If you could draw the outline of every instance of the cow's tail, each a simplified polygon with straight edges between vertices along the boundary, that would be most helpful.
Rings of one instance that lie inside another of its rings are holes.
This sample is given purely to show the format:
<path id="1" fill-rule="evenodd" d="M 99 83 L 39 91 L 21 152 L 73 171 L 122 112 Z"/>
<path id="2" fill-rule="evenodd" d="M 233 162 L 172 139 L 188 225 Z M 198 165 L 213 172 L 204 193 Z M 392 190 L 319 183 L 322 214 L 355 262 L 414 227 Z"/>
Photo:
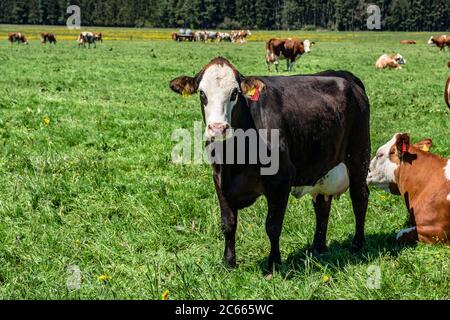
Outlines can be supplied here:
<path id="1" fill-rule="evenodd" d="M 449 76 L 446 83 L 445 88 L 444 95 L 445 101 L 448 107 L 450 108 L 450 76 Z"/>
<path id="2" fill-rule="evenodd" d="M 269 61 L 272 61 L 274 57 L 273 56 L 274 52 L 273 41 L 276 40 L 272 38 L 266 42 L 266 62 L 269 63 Z"/>
<path id="3" fill-rule="evenodd" d="M 272 43 L 274 39 L 271 39 L 267 41 L 266 44 L 266 54 L 269 55 L 271 51 Z"/>

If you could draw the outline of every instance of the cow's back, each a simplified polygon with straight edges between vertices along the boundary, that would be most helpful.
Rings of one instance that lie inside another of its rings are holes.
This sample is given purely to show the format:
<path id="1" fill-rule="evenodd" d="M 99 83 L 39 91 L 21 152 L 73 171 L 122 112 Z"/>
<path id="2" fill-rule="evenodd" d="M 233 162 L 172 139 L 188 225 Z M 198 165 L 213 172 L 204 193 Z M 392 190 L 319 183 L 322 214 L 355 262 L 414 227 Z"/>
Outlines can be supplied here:
<path id="1" fill-rule="evenodd" d="M 261 96 L 262 102 L 260 107 L 265 109 L 258 112 L 252 111 L 252 115 L 258 128 L 281 128 L 281 138 L 285 137 L 290 159 L 298 171 L 295 185 L 310 185 L 314 183 L 333 167 L 346 160 L 345 158 L 350 152 L 349 144 L 353 142 L 360 144 L 359 148 L 370 150 L 369 131 L 369 104 L 362 82 L 351 73 L 342 71 L 327 71 L 317 75 L 313 75 L 282 77 L 263 77 L 259 78 L 266 84 L 266 92 Z M 356 139 L 351 137 L 358 136 L 368 138 Z"/>

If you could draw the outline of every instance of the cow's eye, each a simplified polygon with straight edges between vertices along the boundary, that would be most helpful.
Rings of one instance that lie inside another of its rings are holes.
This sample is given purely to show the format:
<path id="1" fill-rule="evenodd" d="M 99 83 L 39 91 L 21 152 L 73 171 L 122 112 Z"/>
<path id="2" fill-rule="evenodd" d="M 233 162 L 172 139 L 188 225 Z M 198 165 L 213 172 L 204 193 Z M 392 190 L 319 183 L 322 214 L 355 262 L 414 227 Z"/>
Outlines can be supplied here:
<path id="1" fill-rule="evenodd" d="M 236 89 L 234 90 L 233 91 L 231 95 L 230 100 L 231 101 L 235 101 L 236 99 L 238 94 L 238 90 Z"/>
<path id="2" fill-rule="evenodd" d="M 206 105 L 208 100 L 205 93 L 203 92 L 205 91 L 200 90 L 199 95 L 200 93 L 200 98 L 202 105 L 206 106 L 204 105 Z"/>
<path id="3" fill-rule="evenodd" d="M 385 155 L 383 153 L 379 153 L 376 155 L 377 159 L 383 158 L 382 157 Z"/>

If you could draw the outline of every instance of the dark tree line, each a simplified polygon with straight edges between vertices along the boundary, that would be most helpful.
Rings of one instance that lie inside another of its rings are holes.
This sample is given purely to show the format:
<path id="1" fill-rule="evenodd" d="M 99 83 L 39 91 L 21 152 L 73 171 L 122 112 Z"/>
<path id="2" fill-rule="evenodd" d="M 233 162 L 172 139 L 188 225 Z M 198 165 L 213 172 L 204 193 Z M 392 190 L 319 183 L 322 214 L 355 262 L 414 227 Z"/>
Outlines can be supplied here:
<path id="1" fill-rule="evenodd" d="M 301 0 L 126 0 L 5 0 L 0 0 L 0 23 L 64 25 L 68 17 L 66 10 L 69 5 L 80 5 L 82 25 L 144 27 L 188 27 L 194 29 L 222 28 L 227 29 L 240 28 L 263 29 L 309 29 L 322 28 L 334 30 L 366 30 L 367 8 L 368 4 L 377 4 L 381 10 L 381 26 L 382 30 L 405 31 L 445 31 L 450 29 L 450 0 Z"/>

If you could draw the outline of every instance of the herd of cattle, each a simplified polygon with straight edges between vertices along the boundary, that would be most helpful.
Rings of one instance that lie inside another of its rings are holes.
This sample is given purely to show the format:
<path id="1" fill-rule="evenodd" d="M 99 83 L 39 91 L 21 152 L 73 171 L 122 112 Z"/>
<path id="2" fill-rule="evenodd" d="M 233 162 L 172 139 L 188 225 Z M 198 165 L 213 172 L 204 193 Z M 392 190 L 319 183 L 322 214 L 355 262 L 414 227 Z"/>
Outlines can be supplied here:
<path id="1" fill-rule="evenodd" d="M 103 38 L 102 33 L 88 32 L 81 32 L 78 36 L 77 41 L 79 46 L 85 46 L 87 42 L 89 49 L 92 43 L 96 48 L 96 41 L 103 42 Z M 12 32 L 8 34 L 8 41 L 12 44 L 16 42 L 19 44 L 22 43 L 28 45 L 29 43 L 25 35 L 19 32 Z M 40 35 L 40 39 L 42 44 L 46 44 L 47 42 L 51 44 L 56 44 L 56 38 L 54 34 L 46 32 L 42 32 Z"/>
<path id="2" fill-rule="evenodd" d="M 214 185 L 220 205 L 222 228 L 225 239 L 224 259 L 229 266 L 236 266 L 235 241 L 238 211 L 253 204 L 260 195 L 266 196 L 268 206 L 266 230 L 270 240 L 269 270 L 281 260 L 279 240 L 290 193 L 299 198 L 309 193 L 313 198 L 313 204 L 316 215 L 316 229 L 313 242 L 314 251 L 320 253 L 326 250 L 326 238 L 331 202 L 349 189 L 355 217 L 356 230 L 353 242 L 354 250 L 363 247 L 365 218 L 369 199 L 368 185 L 374 185 L 404 198 L 409 214 L 411 227 L 400 231 L 395 238 L 402 243 L 420 242 L 450 244 L 450 161 L 430 152 L 433 140 L 427 139 L 414 144 L 407 133 L 397 133 L 377 151 L 376 156 L 371 160 L 369 102 L 363 82 L 349 71 L 327 71 L 309 75 L 283 76 L 244 76 L 225 58 L 214 58 L 194 76 L 181 76 L 170 81 L 170 88 L 182 96 L 199 92 L 201 109 L 206 128 L 205 133 L 207 145 L 220 144 L 225 153 L 230 140 L 229 129 L 278 130 L 279 168 L 273 176 L 262 175 L 260 170 L 268 165 L 255 152 L 247 139 L 244 143 L 245 159 L 258 158 L 257 164 L 235 165 L 220 161 L 212 164 Z M 278 72 L 279 59 L 287 59 L 287 71 L 292 71 L 296 60 L 304 54 L 310 52 L 314 42 L 309 40 L 272 38 L 265 45 L 267 69 L 273 64 Z M 173 35 L 173 40 L 244 42 L 251 32 L 242 30 L 228 33 L 200 31 Z M 385 55 L 376 60 L 375 67 L 400 69 L 407 61 L 399 54 Z M 90 45 L 102 40 L 102 33 L 81 32 L 77 38 L 78 46 Z M 450 36 L 430 37 L 429 44 L 434 44 L 442 50 L 447 46 L 450 51 Z M 8 41 L 28 44 L 27 38 L 21 33 L 9 33 Z M 42 32 L 41 43 L 56 43 L 55 35 Z M 445 87 L 445 100 L 450 109 L 450 76 Z M 270 150 L 275 143 L 270 137 L 264 140 Z M 412 40 L 402 40 L 400 44 L 417 44 Z"/>
<path id="3" fill-rule="evenodd" d="M 205 42 L 209 41 L 214 42 L 214 41 L 219 42 L 226 41 L 236 43 L 245 43 L 247 37 L 251 36 L 251 30 L 234 30 L 229 33 L 228 32 L 208 31 L 201 30 L 197 31 L 193 31 L 189 29 L 186 30 L 182 29 L 177 33 L 172 33 L 172 39 L 175 41 Z"/>

